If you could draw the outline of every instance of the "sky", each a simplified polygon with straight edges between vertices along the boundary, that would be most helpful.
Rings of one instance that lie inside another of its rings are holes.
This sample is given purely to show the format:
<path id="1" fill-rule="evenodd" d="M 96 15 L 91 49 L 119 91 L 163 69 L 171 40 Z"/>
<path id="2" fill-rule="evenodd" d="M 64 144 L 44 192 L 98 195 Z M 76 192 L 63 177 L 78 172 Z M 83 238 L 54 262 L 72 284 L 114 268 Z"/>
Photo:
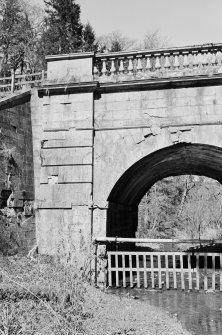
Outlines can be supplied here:
<path id="1" fill-rule="evenodd" d="M 117 30 L 121 32 L 125 36 L 142 41 L 146 33 L 158 30 L 161 36 L 167 38 L 169 46 L 183 46 L 207 43 L 222 43 L 222 0 L 108 0 L 75 0 L 81 5 L 81 21 L 84 23 L 90 22 L 96 32 L 97 36 L 110 33 Z M 29 0 L 38 3 L 43 3 L 43 0 Z"/>
<path id="2" fill-rule="evenodd" d="M 172 46 L 182 46 L 206 43 L 217 43 L 222 42 L 222 0 L 108 0 L 77 0 L 81 6 L 82 18 L 82 22 L 90 22 L 98 35 L 107 34 L 115 30 L 120 30 L 123 34 L 135 39 L 142 40 L 146 32 L 152 32 L 158 29 L 162 36 L 166 36 Z"/>

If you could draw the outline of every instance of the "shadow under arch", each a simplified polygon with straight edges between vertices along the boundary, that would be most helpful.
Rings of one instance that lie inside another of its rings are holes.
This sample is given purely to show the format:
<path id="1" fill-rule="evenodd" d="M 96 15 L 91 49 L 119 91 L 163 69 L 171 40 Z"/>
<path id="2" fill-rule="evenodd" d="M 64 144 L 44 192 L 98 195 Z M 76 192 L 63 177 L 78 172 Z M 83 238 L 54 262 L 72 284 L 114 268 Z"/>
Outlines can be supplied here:
<path id="1" fill-rule="evenodd" d="M 202 144 L 181 143 L 158 150 L 146 156 L 131 166 L 119 179 L 114 186 L 108 198 L 109 206 L 107 214 L 107 237 L 135 237 L 135 233 L 137 229 L 138 219 L 138 204 L 143 196 L 155 182 L 164 178 L 171 176 L 190 174 L 201 175 L 218 180 L 222 185 L 222 148 L 210 145 Z"/>

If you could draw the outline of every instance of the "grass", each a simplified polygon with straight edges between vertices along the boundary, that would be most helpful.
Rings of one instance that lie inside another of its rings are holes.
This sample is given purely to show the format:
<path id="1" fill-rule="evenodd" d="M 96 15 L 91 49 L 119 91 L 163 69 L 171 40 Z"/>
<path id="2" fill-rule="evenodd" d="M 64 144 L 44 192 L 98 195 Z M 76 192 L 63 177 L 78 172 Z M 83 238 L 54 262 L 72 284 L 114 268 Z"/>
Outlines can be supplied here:
<path id="1" fill-rule="evenodd" d="M 106 335 L 129 334 L 140 335 L 144 334 L 149 335 L 183 335 L 188 334 L 175 319 L 171 318 L 164 312 L 141 301 L 130 298 L 120 297 L 108 294 L 90 285 L 88 281 L 86 269 L 77 270 L 76 265 L 64 264 L 58 259 L 50 257 L 39 257 L 34 261 L 30 260 L 25 257 L 16 256 L 8 257 L 0 255 L 0 335 L 82 335 Z"/>

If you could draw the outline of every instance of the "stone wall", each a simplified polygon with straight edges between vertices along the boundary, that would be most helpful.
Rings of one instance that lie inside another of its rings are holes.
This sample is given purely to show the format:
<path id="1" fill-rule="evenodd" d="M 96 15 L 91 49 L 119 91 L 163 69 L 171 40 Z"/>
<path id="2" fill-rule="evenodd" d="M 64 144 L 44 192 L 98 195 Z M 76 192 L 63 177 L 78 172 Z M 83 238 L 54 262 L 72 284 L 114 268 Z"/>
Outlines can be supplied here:
<path id="1" fill-rule="evenodd" d="M 190 167 L 196 153 L 201 157 L 201 152 L 205 152 L 204 158 L 200 164 L 204 165 L 204 174 L 209 166 L 209 147 L 206 155 L 204 144 L 214 146 L 220 151 L 222 144 L 221 125 L 222 87 L 218 78 L 215 82 L 206 77 L 203 81 L 200 77 L 193 81 L 188 78 L 175 79 L 176 84 L 169 80 L 153 80 L 146 80 L 126 82 L 103 82 L 93 81 L 92 74 L 93 55 L 88 55 L 83 59 L 79 54 L 48 57 L 48 82 L 40 88 L 36 97 L 32 99 L 32 117 L 35 177 L 35 195 L 37 206 L 37 238 L 40 253 L 54 254 L 63 247 L 71 251 L 78 249 L 91 238 L 108 235 L 134 237 L 137 221 L 137 200 L 129 202 L 114 198 L 110 200 L 110 195 L 120 179 L 126 184 L 131 182 L 129 173 L 124 181 L 125 173 L 139 162 L 146 158 L 146 165 L 150 155 L 167 148 L 173 148 L 165 152 L 157 172 L 152 165 L 149 187 L 161 177 L 161 169 L 164 170 L 165 162 L 171 159 L 170 155 L 175 155 L 175 162 L 179 161 L 181 156 L 186 162 L 186 152 L 180 144 L 185 143 L 200 144 L 192 153 Z M 146 177 L 150 174 L 143 169 L 141 174 L 134 172 L 134 182 L 130 188 L 125 190 L 124 199 L 130 198 L 130 194 L 135 193 L 142 197 L 147 190 Z M 174 173 L 174 167 L 167 164 L 167 173 Z M 218 158 L 212 164 L 218 166 Z M 183 171 L 180 165 L 176 173 Z M 74 73 L 79 74 L 76 80 Z M 85 74 L 89 71 L 89 77 Z"/>
<path id="2" fill-rule="evenodd" d="M 94 150 L 94 204 L 97 209 L 94 212 L 94 236 L 105 236 L 107 232 L 107 212 L 104 208 L 110 208 L 109 197 L 113 188 L 126 171 L 143 158 L 158 150 L 182 143 L 198 143 L 222 147 L 222 135 L 221 131 L 222 123 L 221 111 L 222 107 L 222 86 L 210 86 L 198 87 L 152 90 L 145 90 L 117 92 L 104 92 L 95 102 L 95 127 Z M 130 220 L 126 213 L 130 214 L 130 210 L 126 212 L 120 210 L 112 212 L 112 216 L 123 217 L 117 219 L 123 222 L 128 220 L 128 227 L 130 227 Z M 119 236 L 133 236 L 124 229 L 121 233 L 121 225 L 119 225 L 120 232 Z M 153 171 L 153 179 L 158 178 L 158 171 Z M 144 176 L 140 175 L 138 179 L 138 185 Z M 131 192 L 137 192 L 136 186 Z"/>
<path id="3" fill-rule="evenodd" d="M 12 173 L 10 177 L 10 182 L 13 188 L 15 199 L 14 207 L 23 209 L 24 201 L 34 199 L 34 180 L 33 159 L 32 136 L 31 114 L 30 101 L 30 91 L 10 98 L 6 99 L 0 101 L 0 119 L 1 141 L 2 139 L 1 148 L 3 145 L 5 150 L 10 151 L 12 158 Z M 5 201 L 4 193 L 6 194 L 9 188 L 6 182 L 10 168 L 1 155 L 0 158 L 0 163 L 3 170 L 1 174 L 0 187 L 0 192 L 2 195 L 1 200 Z"/>
<path id="4" fill-rule="evenodd" d="M 3 252 L 10 253 L 22 252 L 26 253 L 36 244 L 35 235 L 35 218 L 33 215 L 34 185 L 33 151 L 32 140 L 31 108 L 30 103 L 31 95 L 30 90 L 16 95 L 5 98 L 0 101 L 0 132 L 1 140 L 0 165 L 1 169 L 0 176 L 0 233 L 1 237 L 0 242 L 0 248 Z M 13 196 L 11 199 L 10 195 L 13 191 Z"/>

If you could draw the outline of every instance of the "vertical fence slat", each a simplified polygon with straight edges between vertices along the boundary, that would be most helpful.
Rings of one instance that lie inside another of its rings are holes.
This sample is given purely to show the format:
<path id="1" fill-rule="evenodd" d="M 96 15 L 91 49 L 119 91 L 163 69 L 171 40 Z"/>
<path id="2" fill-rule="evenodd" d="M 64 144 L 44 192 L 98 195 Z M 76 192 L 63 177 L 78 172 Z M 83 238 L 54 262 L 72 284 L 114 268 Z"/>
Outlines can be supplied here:
<path id="1" fill-rule="evenodd" d="M 15 72 L 13 69 L 11 76 L 11 92 L 14 92 L 15 90 Z"/>
<path id="2" fill-rule="evenodd" d="M 208 288 L 207 272 L 207 254 L 204 254 L 204 290 L 206 291 Z"/>
<path id="3" fill-rule="evenodd" d="M 159 289 L 163 288 L 162 287 L 162 279 L 161 264 L 161 256 L 162 255 L 158 254 L 158 275 Z"/>
<path id="4" fill-rule="evenodd" d="M 220 291 L 222 291 L 222 255 L 220 255 Z"/>
<path id="5" fill-rule="evenodd" d="M 166 289 L 169 289 L 170 288 L 169 279 L 169 272 L 168 268 L 169 270 L 168 258 L 168 254 L 165 254 L 165 262 L 166 276 Z"/>
<path id="6" fill-rule="evenodd" d="M 119 272 L 118 267 L 119 269 L 118 262 L 118 253 L 116 253 L 115 256 L 115 267 L 116 281 L 116 287 L 119 287 Z"/>
<path id="7" fill-rule="evenodd" d="M 125 263 L 125 256 L 126 255 L 122 254 L 122 261 L 123 275 L 123 286 L 125 289 L 126 285 L 126 278 Z"/>
<path id="8" fill-rule="evenodd" d="M 146 260 L 146 254 L 143 254 L 143 259 L 144 273 L 144 287 L 147 288 L 148 287 L 147 280 L 147 275 Z"/>
<path id="9" fill-rule="evenodd" d="M 108 283 L 111 288 L 112 284 L 112 278 L 111 263 L 111 255 L 112 254 L 108 253 Z"/>
<path id="10" fill-rule="evenodd" d="M 155 288 L 154 275 L 154 265 L 153 258 L 153 254 L 150 255 L 151 263 L 151 283 L 153 290 Z"/>
<path id="11" fill-rule="evenodd" d="M 173 257 L 173 275 L 174 289 L 177 289 L 177 284 L 176 269 L 176 257 L 174 252 Z"/>
<path id="12" fill-rule="evenodd" d="M 213 254 L 212 257 L 212 289 L 215 290 L 215 254 Z"/>
<path id="13" fill-rule="evenodd" d="M 140 288 L 140 273 L 139 260 L 139 256 L 140 255 L 136 254 L 136 261 L 137 275 L 137 287 Z"/>
<path id="14" fill-rule="evenodd" d="M 130 286 L 132 289 L 133 285 L 133 280 L 132 265 L 132 254 L 130 254 L 129 257 L 129 263 L 130 277 Z"/>
<path id="15" fill-rule="evenodd" d="M 189 290 L 192 290 L 192 280 L 191 265 L 191 254 L 188 254 L 188 272 L 189 286 Z"/>
<path id="16" fill-rule="evenodd" d="M 191 253 L 181 253 L 169 252 L 167 253 L 155 252 L 107 252 L 108 262 L 108 284 L 111 288 L 113 285 L 117 287 L 120 286 L 127 287 L 127 275 L 129 272 L 130 287 L 134 287 L 134 274 L 136 274 L 138 288 L 142 286 L 146 288 L 150 285 L 155 288 L 156 283 L 160 290 L 163 288 L 162 273 L 165 273 L 165 280 L 166 290 L 171 288 L 177 289 L 178 287 L 177 275 L 179 271 L 181 275 L 181 289 L 185 290 L 187 282 L 190 290 L 194 289 L 193 285 L 197 285 L 194 288 L 198 291 L 203 288 L 206 292 L 210 288 L 211 284 L 209 284 L 212 280 L 212 289 L 222 291 L 222 253 L 195 253 L 193 257 Z M 195 279 L 193 278 L 192 263 L 194 257 L 194 272 L 196 272 Z M 161 262 L 163 256 L 166 263 L 163 268 Z M 180 268 L 176 269 L 178 265 L 177 256 L 180 261 Z M 129 258 L 129 268 L 127 260 L 127 268 L 126 265 L 126 257 Z M 147 270 L 147 257 L 149 257 L 149 265 Z M 148 270 L 151 275 L 151 279 L 148 278 Z M 184 257 L 187 257 L 187 260 L 184 264 Z M 200 257 L 203 257 L 203 265 Z M 196 284 L 192 283 L 196 278 Z M 189 268 L 185 268 L 187 263 Z M 172 257 L 172 266 L 171 263 L 171 255 Z M 134 265 L 134 257 L 136 262 Z M 152 281 L 149 285 L 148 281 Z M 218 265 L 220 265 L 218 272 Z"/>
<path id="17" fill-rule="evenodd" d="M 197 253 L 196 256 L 196 290 L 200 291 L 199 290 L 199 286 L 200 280 L 199 274 L 200 276 L 199 271 L 199 253 Z"/>
<path id="18" fill-rule="evenodd" d="M 181 275 L 181 289 L 184 290 L 185 288 L 184 276 L 183 265 L 183 256 L 184 255 L 180 254 L 180 261 Z"/>

